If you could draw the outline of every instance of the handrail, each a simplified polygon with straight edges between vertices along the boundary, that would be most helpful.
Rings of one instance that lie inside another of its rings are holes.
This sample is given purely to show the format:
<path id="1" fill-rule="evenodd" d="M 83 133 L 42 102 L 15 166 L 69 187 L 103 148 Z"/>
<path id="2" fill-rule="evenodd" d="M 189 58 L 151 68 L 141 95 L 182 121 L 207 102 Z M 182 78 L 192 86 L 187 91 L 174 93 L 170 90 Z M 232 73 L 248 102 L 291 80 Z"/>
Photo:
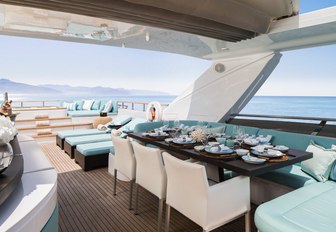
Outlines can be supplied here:
<path id="1" fill-rule="evenodd" d="M 336 121 L 336 118 L 328 118 L 312 117 L 294 116 L 290 116 L 272 115 L 267 115 L 249 114 L 232 114 L 229 116 L 234 117 L 251 117 L 264 118 L 268 118 L 285 119 L 289 119 L 306 120 L 323 121 Z"/>
<path id="2" fill-rule="evenodd" d="M 16 108 L 20 107 L 20 108 L 39 107 L 46 107 L 48 102 L 53 103 L 60 103 L 64 100 L 14 100 L 13 103 L 13 107 Z M 130 106 L 131 111 L 132 110 L 136 110 L 135 107 L 137 105 L 142 105 L 141 109 L 143 110 L 141 111 L 146 111 L 146 106 L 150 103 L 148 102 L 140 102 L 124 101 L 121 100 L 117 101 L 118 105 L 119 108 L 126 109 Z M 27 105 L 24 103 L 41 103 L 41 105 Z M 169 104 L 161 104 L 161 106 L 165 107 L 169 106 Z M 16 106 L 16 103 L 19 103 L 19 106 Z M 50 105 L 53 106 L 57 106 L 54 104 Z"/>

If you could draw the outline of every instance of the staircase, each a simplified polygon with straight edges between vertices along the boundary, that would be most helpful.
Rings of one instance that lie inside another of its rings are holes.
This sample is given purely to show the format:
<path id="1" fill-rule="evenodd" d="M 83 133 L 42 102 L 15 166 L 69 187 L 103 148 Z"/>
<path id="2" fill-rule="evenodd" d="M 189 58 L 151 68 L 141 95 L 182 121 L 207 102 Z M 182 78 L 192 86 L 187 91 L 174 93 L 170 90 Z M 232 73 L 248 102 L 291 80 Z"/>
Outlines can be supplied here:
<path id="1" fill-rule="evenodd" d="M 15 125 L 20 134 L 28 135 L 35 139 L 38 142 L 46 142 L 55 141 L 56 134 L 60 131 L 68 130 L 87 129 L 92 128 L 92 122 L 86 120 L 82 121 L 74 120 L 70 117 L 66 116 L 66 109 L 62 108 L 50 109 L 40 109 L 33 108 L 31 109 L 24 109 L 22 110 L 16 109 L 15 113 L 20 112 L 15 122 Z"/>

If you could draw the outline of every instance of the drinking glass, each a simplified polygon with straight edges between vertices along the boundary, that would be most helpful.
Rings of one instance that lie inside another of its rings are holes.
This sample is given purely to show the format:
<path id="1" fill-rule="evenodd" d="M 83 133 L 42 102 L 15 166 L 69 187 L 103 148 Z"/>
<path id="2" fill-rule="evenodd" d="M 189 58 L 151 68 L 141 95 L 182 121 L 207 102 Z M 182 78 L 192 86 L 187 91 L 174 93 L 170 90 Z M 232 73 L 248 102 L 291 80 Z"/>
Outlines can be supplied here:
<path id="1" fill-rule="evenodd" d="M 168 120 L 164 120 L 163 122 L 163 126 L 166 128 L 169 128 L 169 121 Z"/>
<path id="2" fill-rule="evenodd" d="M 175 128 L 179 128 L 180 124 L 180 121 L 179 120 L 175 120 L 174 122 L 174 126 Z"/>

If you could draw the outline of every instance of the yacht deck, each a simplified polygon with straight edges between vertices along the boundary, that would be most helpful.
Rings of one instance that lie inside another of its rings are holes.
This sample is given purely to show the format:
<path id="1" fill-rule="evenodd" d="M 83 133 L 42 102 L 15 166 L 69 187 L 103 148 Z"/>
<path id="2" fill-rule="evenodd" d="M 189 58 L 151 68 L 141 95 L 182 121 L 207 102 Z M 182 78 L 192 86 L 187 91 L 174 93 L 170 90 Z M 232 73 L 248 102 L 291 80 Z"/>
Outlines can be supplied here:
<path id="1" fill-rule="evenodd" d="M 59 213 L 59 232 L 72 231 L 152 231 L 156 231 L 157 219 L 158 199 L 153 195 L 145 190 L 140 189 L 139 204 L 139 215 L 134 215 L 133 211 L 129 211 L 127 206 L 128 202 L 128 193 L 129 183 L 118 181 L 117 196 L 113 196 L 113 177 L 108 173 L 107 168 L 98 169 L 87 172 L 85 172 L 58 147 L 53 143 L 44 143 L 40 145 L 42 150 L 52 163 L 58 173 L 58 191 Z M 192 232 L 197 231 L 202 231 L 201 227 L 191 221 L 176 211 L 172 209 L 170 231 Z M 213 231 L 226 231 L 231 232 L 235 231 L 239 232 L 244 231 L 245 227 L 244 222 L 244 216 Z M 252 225 L 252 231 L 256 231 L 255 225 Z"/>

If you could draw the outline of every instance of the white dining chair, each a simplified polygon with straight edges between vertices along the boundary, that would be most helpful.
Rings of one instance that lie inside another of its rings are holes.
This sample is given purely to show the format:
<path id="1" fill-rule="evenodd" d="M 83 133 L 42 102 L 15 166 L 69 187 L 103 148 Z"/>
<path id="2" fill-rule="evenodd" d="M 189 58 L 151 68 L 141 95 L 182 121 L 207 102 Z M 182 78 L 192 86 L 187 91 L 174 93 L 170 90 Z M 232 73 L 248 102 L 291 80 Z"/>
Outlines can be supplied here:
<path id="1" fill-rule="evenodd" d="M 136 161 L 136 187 L 135 214 L 138 214 L 138 205 L 139 189 L 139 185 L 153 194 L 159 198 L 158 221 L 157 230 L 161 232 L 162 216 L 163 206 L 166 196 L 167 180 L 166 173 L 163 162 L 160 149 L 156 148 L 147 147 L 138 143 L 137 141 L 132 143 L 135 155 Z"/>
<path id="2" fill-rule="evenodd" d="M 114 148 L 115 152 L 114 162 L 114 185 L 113 194 L 116 195 L 117 183 L 117 173 L 119 172 L 121 173 L 128 178 L 130 182 L 129 205 L 129 209 L 133 209 L 132 208 L 133 185 L 135 180 L 136 164 L 135 158 L 132 145 L 129 139 L 127 138 L 121 138 L 117 136 L 113 135 L 111 135 Z"/>
<path id="3" fill-rule="evenodd" d="M 170 208 L 172 207 L 202 227 L 204 231 L 210 231 L 238 218 L 245 214 L 245 231 L 250 231 L 250 182 L 249 177 L 241 176 L 235 177 L 215 185 L 209 186 L 204 166 L 197 163 L 186 162 L 176 158 L 165 151 L 162 155 L 164 160 L 167 176 L 166 216 L 166 224 L 165 231 L 169 232 L 170 212 Z"/>

